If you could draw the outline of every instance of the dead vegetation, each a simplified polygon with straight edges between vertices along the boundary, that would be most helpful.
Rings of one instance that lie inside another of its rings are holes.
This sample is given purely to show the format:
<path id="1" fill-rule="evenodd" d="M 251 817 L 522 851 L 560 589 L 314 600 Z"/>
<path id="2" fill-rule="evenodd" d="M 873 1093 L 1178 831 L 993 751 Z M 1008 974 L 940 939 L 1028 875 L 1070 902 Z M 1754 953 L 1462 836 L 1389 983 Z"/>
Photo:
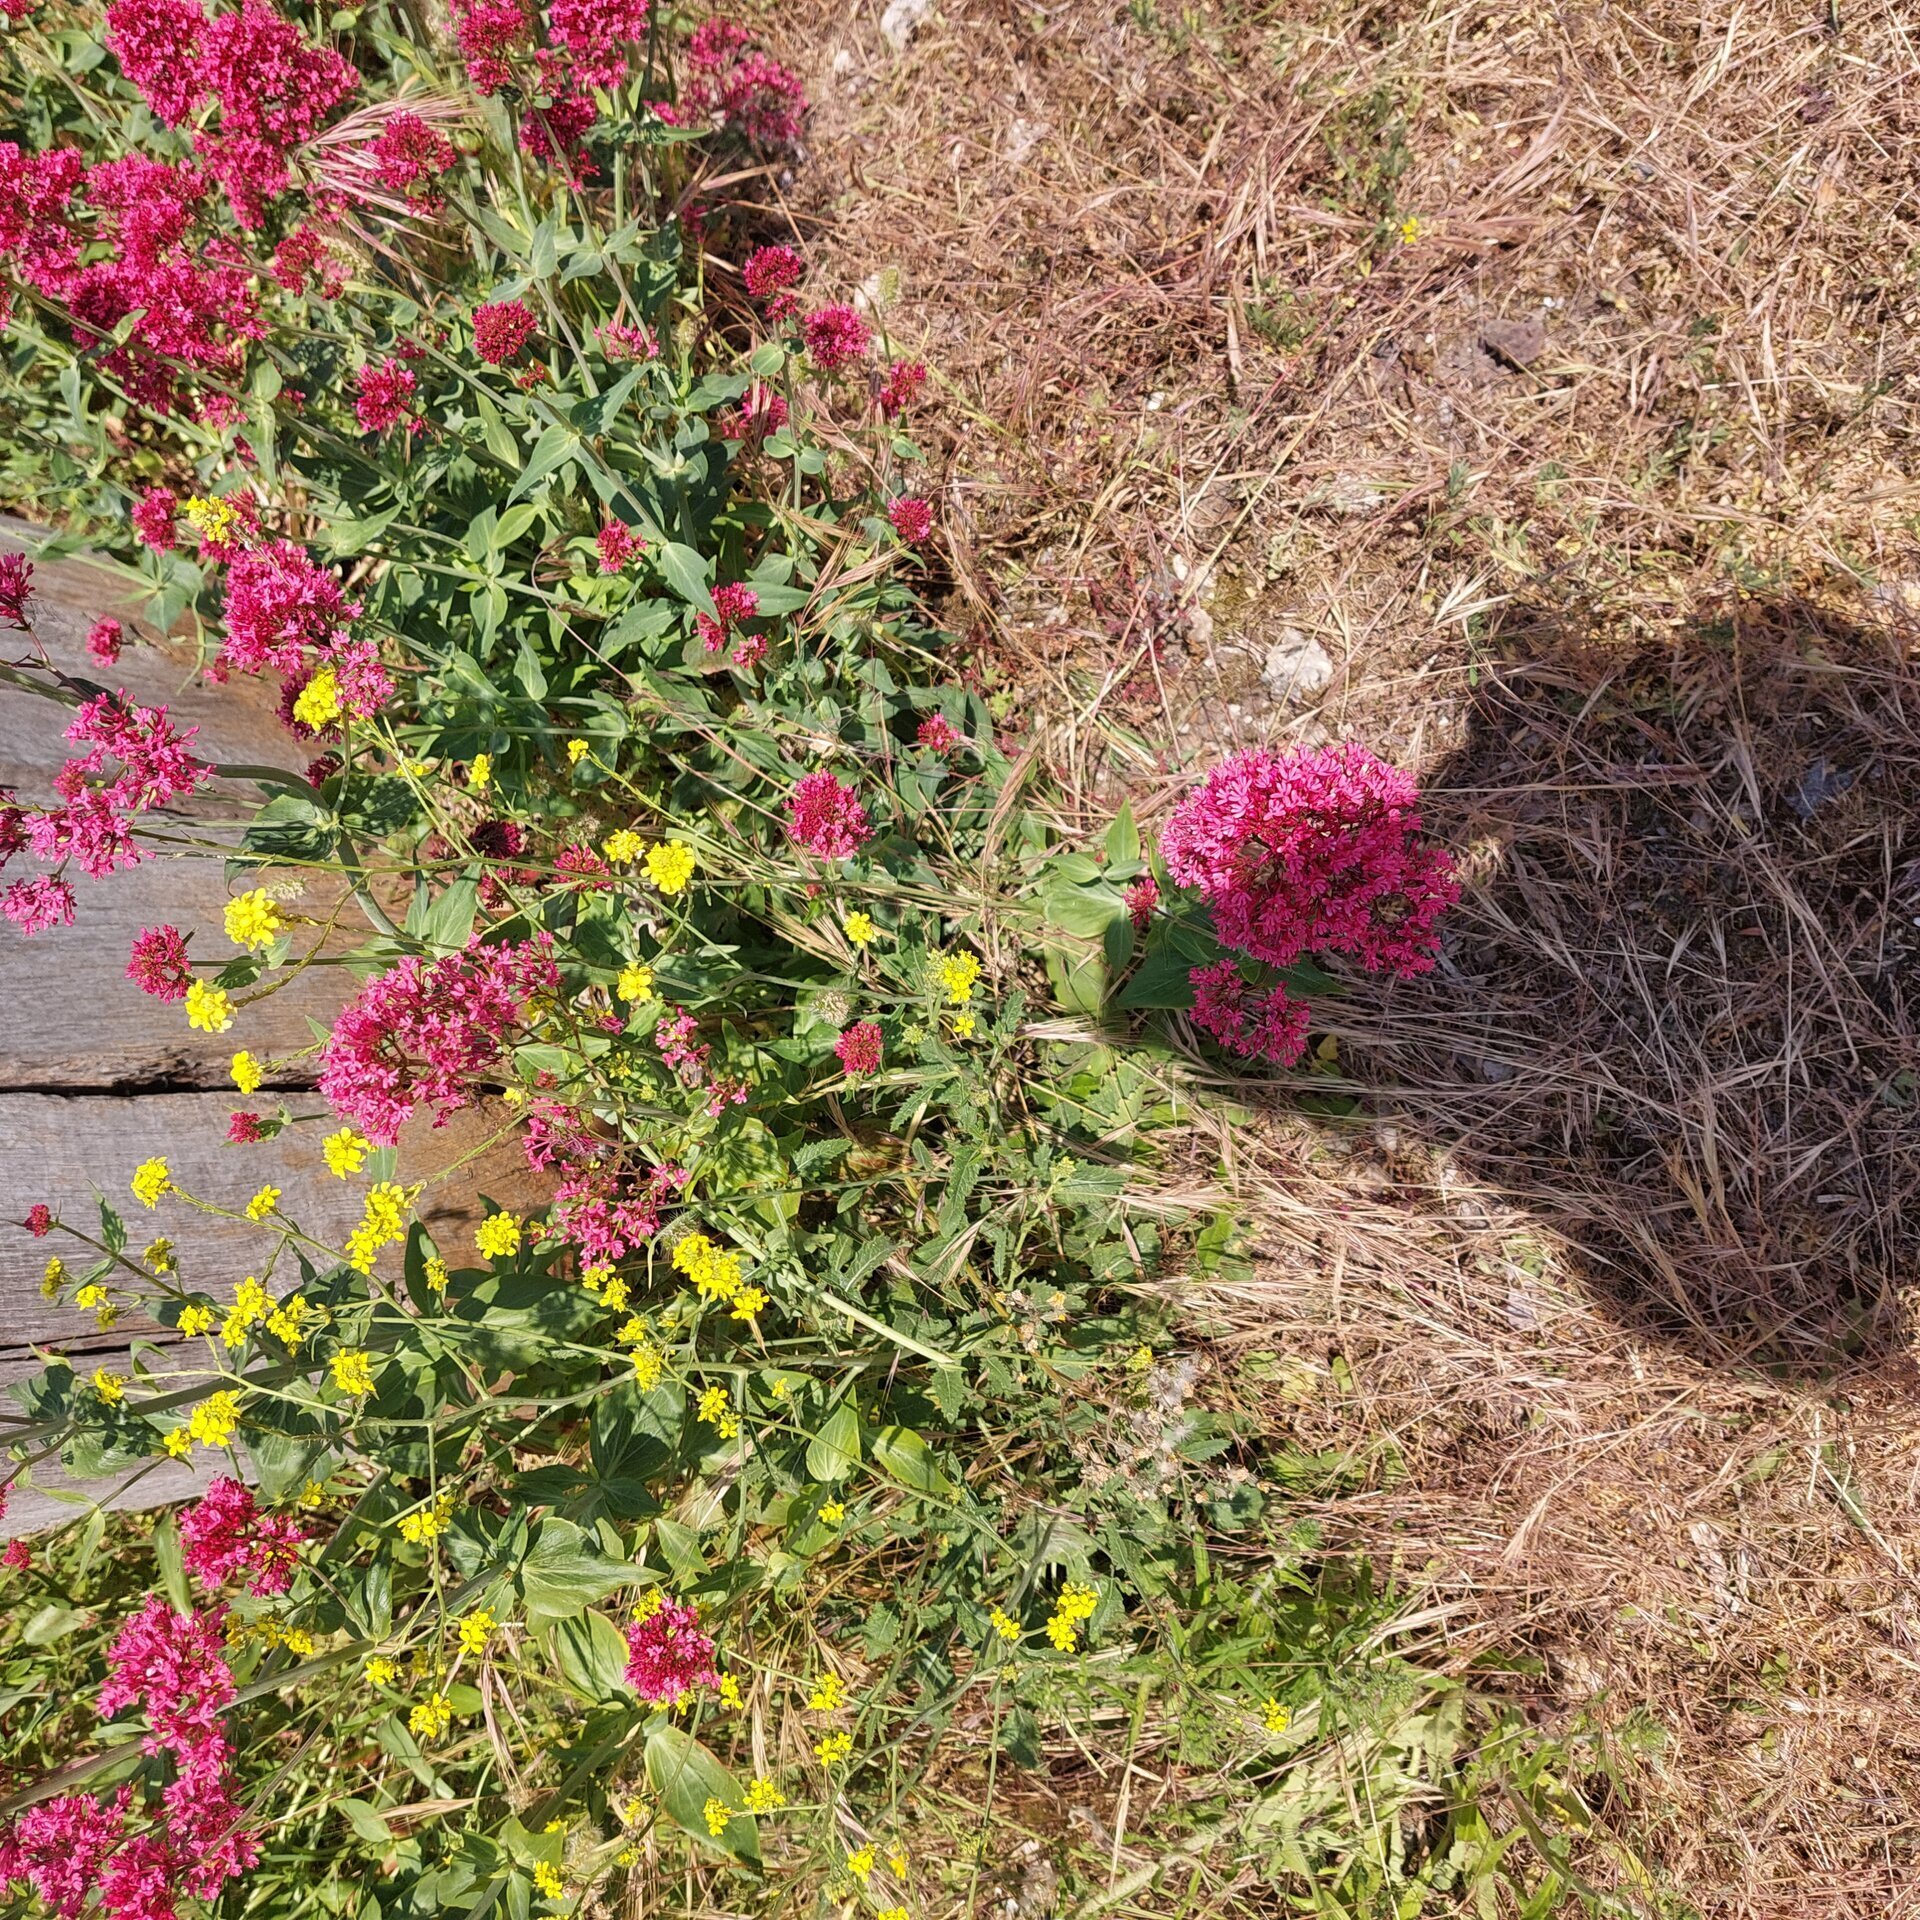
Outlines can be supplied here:
<path id="1" fill-rule="evenodd" d="M 986 686 L 1053 689 L 1045 743 L 1098 815 L 1122 784 L 1150 815 L 1195 762 L 1234 746 L 1356 735 L 1424 773 L 1435 827 L 1467 852 L 1473 883 L 1440 974 L 1385 1001 L 1357 993 L 1331 1016 L 1355 1116 L 1343 1125 L 1284 1111 L 1221 1139 L 1264 1220 L 1259 1274 L 1207 1301 L 1215 1334 L 1273 1362 L 1272 1419 L 1304 1447 L 1392 1462 L 1371 1491 L 1329 1505 L 1328 1526 L 1428 1584 L 1433 1647 L 1459 1664 L 1494 1656 L 1546 1723 L 1605 1728 L 1629 1793 L 1609 1808 L 1663 1884 L 1714 1918 L 1918 1914 L 1920 1421 L 1906 1293 L 1913 1283 L 1920 684 L 1908 659 L 1920 589 L 1913 468 L 1920 68 L 1909 20 L 1895 5 L 1185 7 L 1168 0 L 922 9 L 864 0 L 849 12 L 800 7 L 775 28 L 819 102 L 790 214 L 822 277 L 850 287 L 897 267 L 891 330 L 934 368 L 940 400 L 915 431 L 938 465 L 953 619 Z"/>

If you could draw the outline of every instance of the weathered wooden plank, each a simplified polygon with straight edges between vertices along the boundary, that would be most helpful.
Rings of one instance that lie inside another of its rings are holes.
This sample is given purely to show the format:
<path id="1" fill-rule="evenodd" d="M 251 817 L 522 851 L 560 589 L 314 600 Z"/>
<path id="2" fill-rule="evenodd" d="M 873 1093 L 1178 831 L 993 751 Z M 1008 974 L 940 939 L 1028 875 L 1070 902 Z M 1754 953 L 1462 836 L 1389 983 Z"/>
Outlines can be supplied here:
<path id="1" fill-rule="evenodd" d="M 75 924 L 26 939 L 0 926 L 0 1005 L 17 1010 L 0 1039 L 0 1085 L 48 1089 L 227 1085 L 230 1054 L 243 1045 L 260 1058 L 293 1053 L 311 1044 L 310 1017 L 329 1022 L 353 984 L 336 968 L 314 968 L 244 1010 L 227 1035 L 192 1031 L 180 1007 L 146 997 L 124 976 L 128 952 L 138 930 L 166 923 L 197 930 L 197 956 L 228 959 L 220 921 L 228 891 L 221 855 L 164 851 L 98 882 L 72 874 L 78 900 Z M 64 560 L 37 569 L 34 630 L 55 665 L 113 686 L 146 705 L 164 701 L 182 724 L 198 724 L 197 752 L 223 763 L 301 767 L 303 754 L 278 720 L 272 690 L 249 680 L 211 689 L 193 682 L 185 649 L 130 643 L 116 669 L 102 669 L 85 655 L 85 633 L 102 613 L 132 620 L 126 585 L 104 567 Z M 70 710 L 51 700 L 4 688 L 0 693 L 0 783 L 31 803 L 51 800 L 53 778 L 73 750 L 64 737 Z M 233 839 L 233 823 L 251 809 L 251 793 L 224 790 L 149 821 L 161 830 Z M 322 875 L 289 910 L 325 923 L 341 895 L 338 883 Z M 25 546 L 17 530 L 0 523 L 0 550 Z M 365 925 L 352 908 L 347 922 L 356 937 Z M 275 883 L 300 876 L 275 872 Z"/>
<path id="2" fill-rule="evenodd" d="M 0 1093 L 0 1220 L 19 1221 L 37 1201 L 97 1239 L 101 1191 L 127 1222 L 133 1254 L 162 1234 L 175 1244 L 183 1280 L 225 1298 L 246 1274 L 266 1275 L 277 1237 L 269 1227 L 212 1218 L 169 1195 L 151 1213 L 132 1197 L 127 1182 L 142 1159 L 161 1154 L 183 1191 L 238 1212 L 263 1183 L 283 1188 L 285 1209 L 307 1233 L 337 1247 L 358 1221 L 367 1182 L 334 1178 L 325 1171 L 319 1140 L 338 1124 L 315 1096 L 295 1096 L 288 1104 L 314 1119 L 249 1147 L 223 1143 L 230 1100 L 213 1094 L 79 1095 Z M 465 1111 L 437 1130 L 421 1117 L 402 1132 L 397 1178 L 429 1182 L 417 1214 L 451 1256 L 469 1258 L 480 1190 L 514 1207 L 540 1204 L 549 1189 L 527 1167 L 516 1140 L 500 1136 L 507 1109 L 496 1103 L 490 1112 Z M 77 1270 L 85 1256 L 65 1234 L 38 1240 L 17 1227 L 0 1227 L 0 1380 L 37 1370 L 30 1346 L 55 1347 L 75 1357 L 124 1352 L 127 1337 L 157 1331 L 130 1312 L 111 1333 L 98 1332 L 91 1316 L 44 1300 L 41 1285 L 49 1252 Z M 386 1253 L 381 1271 L 398 1271 L 398 1248 Z M 274 1276 L 282 1290 L 293 1281 L 292 1271 Z"/>

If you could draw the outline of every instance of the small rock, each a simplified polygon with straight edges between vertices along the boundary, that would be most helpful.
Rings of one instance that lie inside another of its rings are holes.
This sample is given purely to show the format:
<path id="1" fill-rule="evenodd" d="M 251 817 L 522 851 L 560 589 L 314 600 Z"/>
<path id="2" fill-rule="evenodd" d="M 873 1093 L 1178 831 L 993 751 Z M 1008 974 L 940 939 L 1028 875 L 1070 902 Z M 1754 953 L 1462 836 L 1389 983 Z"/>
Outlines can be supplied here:
<path id="1" fill-rule="evenodd" d="M 933 13 L 933 0 L 889 0 L 880 22 L 882 35 L 896 53 L 903 51 L 915 33 Z"/>
<path id="2" fill-rule="evenodd" d="M 1480 340 L 1488 351 L 1518 370 L 1525 370 L 1541 357 L 1547 345 L 1547 333 L 1543 321 L 1537 316 L 1518 321 L 1491 319 L 1483 323 L 1480 330 Z"/>
<path id="3" fill-rule="evenodd" d="M 1045 125 L 1017 116 L 1011 122 L 1006 139 L 1005 156 L 1010 164 L 1021 165 L 1048 131 Z"/>
<path id="4" fill-rule="evenodd" d="M 1282 630 L 1277 642 L 1268 650 L 1261 672 L 1261 681 L 1275 700 L 1284 702 L 1308 700 L 1326 689 L 1334 675 L 1334 663 L 1324 647 L 1315 639 L 1290 626 Z"/>

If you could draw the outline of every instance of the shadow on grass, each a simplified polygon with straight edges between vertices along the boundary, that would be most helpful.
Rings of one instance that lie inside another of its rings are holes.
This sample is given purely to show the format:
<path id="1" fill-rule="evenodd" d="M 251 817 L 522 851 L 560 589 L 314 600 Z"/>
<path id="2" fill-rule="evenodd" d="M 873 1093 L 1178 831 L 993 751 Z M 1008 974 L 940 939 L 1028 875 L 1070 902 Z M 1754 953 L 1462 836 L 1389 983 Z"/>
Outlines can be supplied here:
<path id="1" fill-rule="evenodd" d="M 1711 1360 L 1817 1375 L 1889 1353 L 1903 1330 L 1901 1290 L 1920 1275 L 1920 1034 L 1920 678 L 1897 634 L 1845 627 L 1799 603 L 1753 604 L 1634 652 L 1584 645 L 1550 629 L 1510 627 L 1490 643 L 1463 744 L 1425 782 L 1428 829 L 1461 852 L 1468 884 L 1436 973 L 1414 984 L 1361 983 L 1331 1018 L 1372 1112 L 1398 1115 L 1472 1177 L 1511 1195 L 1575 1248 L 1598 1291 L 1637 1328 L 1679 1340 Z"/>

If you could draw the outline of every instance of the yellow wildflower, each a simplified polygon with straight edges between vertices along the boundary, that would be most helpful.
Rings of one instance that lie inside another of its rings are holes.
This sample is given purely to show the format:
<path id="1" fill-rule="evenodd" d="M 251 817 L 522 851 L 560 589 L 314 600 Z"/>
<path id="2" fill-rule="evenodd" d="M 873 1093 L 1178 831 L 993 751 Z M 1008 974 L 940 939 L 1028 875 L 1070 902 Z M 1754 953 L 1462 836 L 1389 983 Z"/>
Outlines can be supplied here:
<path id="1" fill-rule="evenodd" d="M 310 1479 L 305 1482 L 297 1499 L 298 1506 L 304 1510 L 313 1511 L 317 1510 L 324 1504 L 325 1490 L 320 1482 Z"/>
<path id="2" fill-rule="evenodd" d="M 976 1029 L 976 1018 L 970 1010 L 953 1016 L 951 1024 L 954 1035 L 961 1039 L 969 1039 L 974 1036 Z"/>
<path id="3" fill-rule="evenodd" d="M 904 1876 L 907 1872 L 910 1864 L 908 1855 L 904 1848 L 896 1847 L 888 1854 L 887 1863 L 891 1872 L 896 1876 Z"/>
<path id="4" fill-rule="evenodd" d="M 815 1746 L 814 1753 L 824 1766 L 832 1766 L 844 1761 L 852 1751 L 852 1736 L 845 1732 L 837 1732 L 828 1735 Z"/>
<path id="5" fill-rule="evenodd" d="M 193 1441 L 210 1448 L 225 1448 L 231 1444 L 238 1427 L 240 1405 L 237 1395 L 228 1390 L 218 1390 L 194 1408 L 189 1419 L 188 1430 Z"/>
<path id="6" fill-rule="evenodd" d="M 672 896 L 683 892 L 691 882 L 696 870 L 696 856 L 691 848 L 679 841 L 669 841 L 654 846 L 647 852 L 645 866 L 648 879 L 664 895 Z"/>
<path id="7" fill-rule="evenodd" d="M 335 725 L 343 710 L 336 671 L 331 667 L 322 667 L 311 679 L 296 698 L 292 710 L 295 719 L 317 734 Z"/>
<path id="8" fill-rule="evenodd" d="M 880 1910 L 876 1916 L 876 1920 L 910 1920 L 909 1910 L 903 1905 L 896 1905 L 891 1907 Z"/>
<path id="9" fill-rule="evenodd" d="M 828 1669 L 816 1683 L 807 1700 L 807 1709 L 819 1712 L 830 1712 L 836 1710 L 843 1704 L 845 1696 L 844 1682 L 836 1672 Z"/>
<path id="10" fill-rule="evenodd" d="M 719 1688 L 719 1696 L 722 1705 L 732 1710 L 744 1710 L 744 1701 L 737 1678 L 730 1673 L 721 1676 Z"/>
<path id="11" fill-rule="evenodd" d="M 646 843 L 640 834 L 628 828 L 622 828 L 611 833 L 602 841 L 602 850 L 607 860 L 613 864 L 628 864 L 639 858 L 645 850 Z"/>
<path id="12" fill-rule="evenodd" d="M 824 1503 L 819 1511 L 819 1517 L 822 1522 L 831 1526 L 838 1526 L 844 1522 L 846 1515 L 846 1509 L 843 1502 L 833 1499 Z"/>
<path id="13" fill-rule="evenodd" d="M 663 1376 L 665 1356 L 662 1351 L 644 1339 L 635 1348 L 631 1357 L 635 1378 L 642 1391 L 650 1392 L 659 1385 Z"/>
<path id="14" fill-rule="evenodd" d="M 238 517 L 236 509 L 226 500 L 218 497 L 205 498 L 195 495 L 185 502 L 184 513 L 190 524 L 211 544 L 224 544 Z"/>
<path id="15" fill-rule="evenodd" d="M 469 766 L 468 785 L 475 791 L 482 791 L 490 784 L 492 777 L 492 759 L 490 753 L 482 752 L 474 756 Z"/>
<path id="16" fill-rule="evenodd" d="M 344 1179 L 361 1168 L 372 1148 L 372 1143 L 351 1127 L 344 1127 L 322 1140 L 323 1151 L 328 1169 L 337 1177 Z"/>
<path id="17" fill-rule="evenodd" d="M 404 1239 L 406 1235 L 406 1212 L 412 1197 L 408 1190 L 393 1182 L 377 1182 L 368 1192 L 362 1221 L 350 1236 L 347 1245 L 348 1263 L 363 1275 L 371 1275 L 376 1256 L 382 1247 Z"/>
<path id="18" fill-rule="evenodd" d="M 1064 1585 L 1056 1601 L 1054 1612 L 1046 1623 L 1045 1630 L 1050 1641 L 1057 1650 L 1068 1653 L 1075 1649 L 1078 1627 L 1095 1612 L 1098 1601 L 1097 1589 L 1089 1585 L 1069 1581 Z"/>
<path id="19" fill-rule="evenodd" d="M 1402 222 L 1397 233 L 1402 244 L 1411 246 L 1417 243 L 1422 234 L 1422 224 L 1417 215 L 1408 215 Z"/>
<path id="20" fill-rule="evenodd" d="M 1127 1372 L 1139 1373 L 1149 1371 L 1153 1365 L 1154 1357 L 1153 1349 L 1147 1345 L 1141 1345 L 1132 1352 L 1125 1363 Z"/>
<path id="21" fill-rule="evenodd" d="M 981 973 L 980 961 L 971 953 L 961 952 L 942 957 L 934 968 L 935 979 L 945 992 L 950 1003 L 963 1006 L 971 1000 L 975 984 Z"/>
<path id="22" fill-rule="evenodd" d="M 402 1516 L 397 1523 L 402 1538 L 412 1544 L 426 1544 L 437 1538 L 446 1531 L 450 1521 L 453 1502 L 451 1493 L 442 1493 L 430 1507 L 421 1508 Z"/>
<path id="23" fill-rule="evenodd" d="M 639 1855 L 637 1848 L 629 1845 L 622 1848 L 615 1856 L 615 1864 L 624 1869 L 631 1869 L 638 1863 Z"/>
<path id="24" fill-rule="evenodd" d="M 718 1837 L 724 1834 L 732 1816 L 732 1811 L 719 1798 L 710 1796 L 704 1804 L 703 1815 L 710 1835 Z"/>
<path id="25" fill-rule="evenodd" d="M 369 1394 L 375 1390 L 371 1367 L 371 1355 L 366 1350 L 340 1350 L 331 1357 L 329 1365 L 334 1385 L 341 1391 L 358 1396 Z"/>
<path id="26" fill-rule="evenodd" d="M 92 1372 L 91 1381 L 95 1392 L 103 1402 L 110 1406 L 120 1404 L 125 1398 L 125 1376 L 110 1372 L 105 1367 L 98 1367 Z"/>
<path id="27" fill-rule="evenodd" d="M 533 1878 L 536 1889 L 544 1898 L 557 1901 L 565 1897 L 565 1883 L 560 1871 L 548 1862 L 536 1862 L 533 1871 Z"/>
<path id="28" fill-rule="evenodd" d="M 243 1346 L 252 1327 L 265 1323 L 274 1309 L 273 1300 L 256 1276 L 247 1276 L 236 1289 L 233 1303 L 222 1325 L 221 1336 L 224 1345 L 231 1349 Z"/>
<path id="29" fill-rule="evenodd" d="M 475 1245 L 482 1255 L 495 1260 L 512 1257 L 519 1251 L 522 1241 L 522 1221 L 512 1213 L 503 1211 L 488 1216 L 475 1232 Z"/>
<path id="30" fill-rule="evenodd" d="M 580 738 L 573 738 L 566 743 L 566 751 L 570 767 L 576 767 L 590 754 L 590 745 L 587 740 Z"/>
<path id="31" fill-rule="evenodd" d="M 375 1655 L 367 1659 L 364 1666 L 365 1677 L 372 1686 L 382 1688 L 391 1687 L 398 1677 L 399 1667 L 397 1662 L 385 1656 Z"/>
<path id="32" fill-rule="evenodd" d="M 443 1693 L 435 1691 L 425 1700 L 415 1705 L 409 1713 L 409 1729 L 419 1736 L 430 1739 L 442 1736 L 451 1725 L 452 1715 L 451 1703 Z"/>
<path id="33" fill-rule="evenodd" d="M 244 1095 L 251 1095 L 263 1084 L 264 1074 L 261 1065 L 248 1050 L 242 1049 L 233 1054 L 231 1065 L 231 1074 L 237 1088 Z"/>
<path id="34" fill-rule="evenodd" d="M 847 914 L 842 923 L 844 933 L 850 942 L 860 947 L 865 947 L 875 939 L 877 930 L 874 922 L 865 911 L 856 910 Z"/>
<path id="35" fill-rule="evenodd" d="M 255 888 L 229 899 L 224 908 L 224 924 L 226 936 L 232 943 L 249 951 L 269 948 L 284 925 L 275 903 L 264 889 Z M 243 1084 L 242 1091 L 253 1090 Z"/>
<path id="36" fill-rule="evenodd" d="M 51 1255 L 45 1264 L 41 1289 L 42 1297 L 50 1301 L 56 1299 L 66 1274 L 65 1265 L 58 1255 Z"/>
<path id="37" fill-rule="evenodd" d="M 707 1387 L 702 1391 L 697 1406 L 697 1414 L 700 1419 L 719 1427 L 728 1415 L 730 1403 L 725 1389 L 716 1385 Z"/>
<path id="38" fill-rule="evenodd" d="M 989 1612 L 989 1621 L 994 1631 L 1003 1642 L 1014 1643 L 1021 1637 L 1020 1623 L 997 1604 Z"/>
<path id="39" fill-rule="evenodd" d="M 173 1458 L 185 1458 L 190 1455 L 192 1442 L 188 1430 L 183 1427 L 176 1427 L 167 1431 L 163 1437 L 162 1444 L 166 1453 Z"/>
<path id="40" fill-rule="evenodd" d="M 482 1652 L 498 1623 L 490 1609 L 480 1608 L 457 1621 L 458 1644 L 463 1653 L 476 1655 Z"/>
<path id="41" fill-rule="evenodd" d="M 748 1786 L 745 1797 L 745 1811 L 757 1815 L 764 1815 L 775 1811 L 786 1805 L 786 1798 L 769 1777 L 756 1777 Z"/>
<path id="42" fill-rule="evenodd" d="M 109 1305 L 110 1297 L 106 1289 L 97 1283 L 90 1283 L 78 1289 L 74 1297 L 74 1308 L 84 1311 L 97 1311 Z"/>
<path id="43" fill-rule="evenodd" d="M 143 1250 L 142 1260 L 157 1274 L 173 1274 L 177 1269 L 174 1246 L 166 1237 L 159 1237 Z"/>
<path id="44" fill-rule="evenodd" d="M 630 1003 L 641 1003 L 653 998 L 653 970 L 648 966 L 636 963 L 622 969 L 617 979 L 616 990 L 619 998 Z"/>
<path id="45" fill-rule="evenodd" d="M 306 1322 L 310 1319 L 320 1324 L 330 1317 L 324 1308 L 316 1307 L 296 1293 L 282 1300 L 268 1315 L 265 1323 L 268 1332 L 278 1339 L 292 1352 L 306 1336 Z"/>
<path id="46" fill-rule="evenodd" d="M 282 1196 L 282 1190 L 270 1184 L 262 1186 L 248 1201 L 245 1210 L 248 1219 L 256 1223 L 264 1221 L 276 1208 Z"/>
<path id="47" fill-rule="evenodd" d="M 151 1210 L 161 1196 L 172 1190 L 170 1171 L 165 1158 L 155 1157 L 143 1162 L 136 1170 L 131 1182 L 131 1189 L 136 1198 Z"/>
<path id="48" fill-rule="evenodd" d="M 847 1869 L 863 1885 L 868 1881 L 877 1861 L 877 1851 L 872 1843 L 868 1843 L 848 1855 L 845 1862 Z"/>
<path id="49" fill-rule="evenodd" d="M 315 1652 L 316 1644 L 310 1631 L 303 1628 L 294 1628 L 286 1631 L 283 1637 L 283 1644 L 296 1655 L 303 1658 L 310 1657 Z"/>
<path id="50" fill-rule="evenodd" d="M 1291 1716 L 1290 1709 L 1273 1696 L 1268 1696 L 1262 1706 L 1263 1723 L 1267 1731 L 1276 1734 L 1284 1733 L 1290 1724 Z"/>
<path id="51" fill-rule="evenodd" d="M 426 1284 L 431 1292 L 437 1295 L 445 1292 L 450 1276 L 445 1262 L 436 1256 L 429 1256 L 425 1262 L 424 1272 Z"/>
<path id="52" fill-rule="evenodd" d="M 182 1310 L 178 1323 L 180 1332 L 189 1337 L 197 1337 L 205 1334 L 211 1330 L 215 1321 L 215 1314 L 206 1305 L 194 1304 Z"/>
<path id="53" fill-rule="evenodd" d="M 208 986 L 204 981 L 196 980 L 189 985 L 185 997 L 185 1010 L 191 1028 L 211 1034 L 223 1033 L 233 1024 L 233 1006 L 225 990 Z"/>

